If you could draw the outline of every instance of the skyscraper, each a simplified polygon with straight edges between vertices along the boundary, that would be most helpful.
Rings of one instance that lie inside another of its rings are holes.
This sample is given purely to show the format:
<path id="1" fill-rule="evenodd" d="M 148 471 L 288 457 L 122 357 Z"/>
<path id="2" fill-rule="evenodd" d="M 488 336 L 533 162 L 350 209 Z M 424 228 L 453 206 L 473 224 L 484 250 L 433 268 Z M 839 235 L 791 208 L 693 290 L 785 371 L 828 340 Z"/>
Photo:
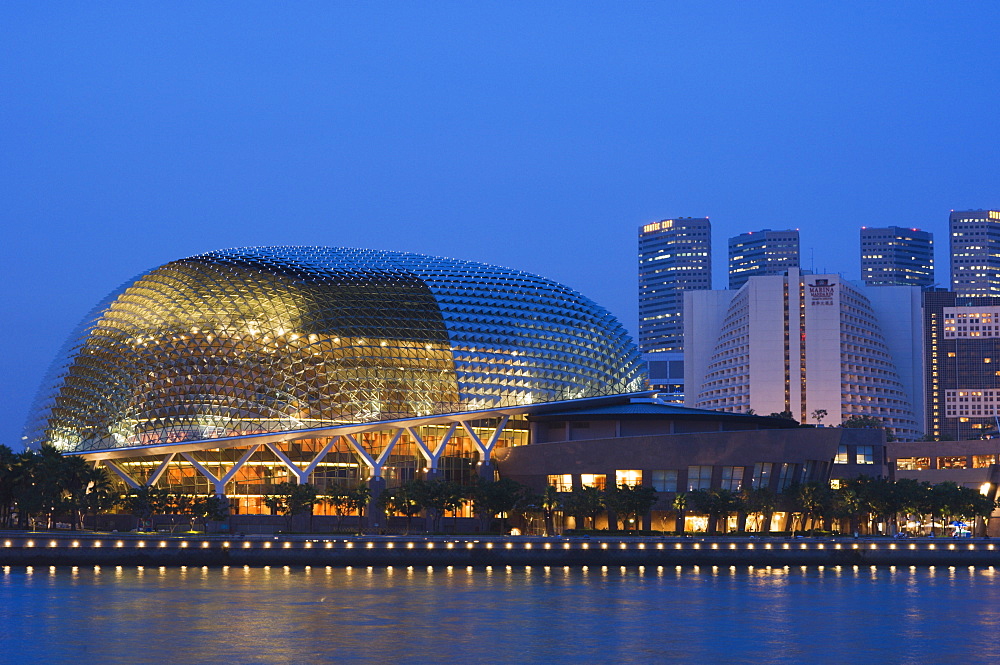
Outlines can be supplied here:
<path id="1" fill-rule="evenodd" d="M 690 290 L 705 290 L 711 288 L 711 228 L 708 218 L 675 218 L 647 224 L 639 228 L 639 345 L 642 353 L 679 352 L 683 350 L 683 312 L 684 292 Z"/>
<path id="2" fill-rule="evenodd" d="M 967 440 L 996 436 L 1000 401 L 1000 296 L 964 296 L 944 291 L 928 291 L 923 294 L 925 398 L 927 408 L 925 433 L 939 440 Z"/>
<path id="3" fill-rule="evenodd" d="M 992 210 L 972 210 L 968 211 L 952 211 L 949 220 L 951 290 L 959 295 L 981 296 L 990 295 L 1000 295 L 1000 211 Z"/>
<path id="4" fill-rule="evenodd" d="M 933 239 L 932 233 L 915 229 L 893 226 L 882 228 L 874 228 L 862 227 L 860 234 L 861 274 L 866 286 L 918 286 L 925 288 L 934 284 Z"/>
<path id="5" fill-rule="evenodd" d="M 760 231 L 744 233 L 728 240 L 729 260 L 729 289 L 738 289 L 752 276 L 783 275 L 789 268 L 800 267 L 799 238 L 798 230 L 773 231 L 768 228 Z"/>

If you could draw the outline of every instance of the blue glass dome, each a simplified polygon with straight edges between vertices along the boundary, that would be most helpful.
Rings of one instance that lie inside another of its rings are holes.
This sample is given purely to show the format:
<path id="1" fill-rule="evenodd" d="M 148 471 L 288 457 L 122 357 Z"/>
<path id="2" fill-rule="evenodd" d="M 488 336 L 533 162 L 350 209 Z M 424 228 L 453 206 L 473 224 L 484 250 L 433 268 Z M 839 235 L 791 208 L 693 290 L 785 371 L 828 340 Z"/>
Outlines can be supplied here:
<path id="1" fill-rule="evenodd" d="M 174 261 L 139 276 L 105 299 L 71 336 L 44 383 L 27 430 L 32 444 L 51 443 L 65 450 L 86 451 L 311 428 L 631 392 L 645 388 L 645 378 L 635 346 L 620 323 L 603 308 L 561 284 L 528 273 L 484 264 L 396 252 L 327 247 L 257 247 L 221 250 Z"/>

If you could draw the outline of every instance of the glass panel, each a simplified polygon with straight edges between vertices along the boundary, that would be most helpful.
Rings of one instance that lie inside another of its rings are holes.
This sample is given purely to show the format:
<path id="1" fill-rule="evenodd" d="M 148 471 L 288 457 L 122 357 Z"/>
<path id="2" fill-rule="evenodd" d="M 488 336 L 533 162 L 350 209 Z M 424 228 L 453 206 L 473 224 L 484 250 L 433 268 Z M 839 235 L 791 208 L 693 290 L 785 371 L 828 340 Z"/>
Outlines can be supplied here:
<path id="1" fill-rule="evenodd" d="M 678 470 L 655 470 L 651 472 L 653 488 L 659 492 L 677 492 Z"/>
<path id="2" fill-rule="evenodd" d="M 701 466 L 688 466 L 688 491 L 711 488 L 712 466 L 705 465 Z"/>

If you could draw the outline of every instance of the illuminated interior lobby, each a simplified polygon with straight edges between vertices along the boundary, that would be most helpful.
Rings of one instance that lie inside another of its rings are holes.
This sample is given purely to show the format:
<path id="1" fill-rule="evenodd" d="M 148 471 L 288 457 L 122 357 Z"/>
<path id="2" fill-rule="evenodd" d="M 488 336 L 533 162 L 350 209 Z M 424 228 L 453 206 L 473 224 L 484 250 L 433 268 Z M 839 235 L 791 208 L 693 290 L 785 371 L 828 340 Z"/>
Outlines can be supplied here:
<path id="1" fill-rule="evenodd" d="M 261 500 L 280 482 L 312 483 L 320 490 L 366 482 L 389 488 L 412 478 L 440 476 L 466 482 L 489 471 L 496 451 L 528 443 L 527 417 L 547 405 L 636 393 L 646 385 L 637 350 L 621 324 L 608 312 L 570 288 L 532 274 L 484 264 L 407 253 L 327 247 L 256 247 L 215 251 L 170 262 L 139 275 L 100 302 L 71 335 L 43 383 L 25 433 L 29 446 L 50 445 L 108 467 L 125 486 L 156 485 L 178 493 L 226 495 L 239 514 L 266 512 Z"/>

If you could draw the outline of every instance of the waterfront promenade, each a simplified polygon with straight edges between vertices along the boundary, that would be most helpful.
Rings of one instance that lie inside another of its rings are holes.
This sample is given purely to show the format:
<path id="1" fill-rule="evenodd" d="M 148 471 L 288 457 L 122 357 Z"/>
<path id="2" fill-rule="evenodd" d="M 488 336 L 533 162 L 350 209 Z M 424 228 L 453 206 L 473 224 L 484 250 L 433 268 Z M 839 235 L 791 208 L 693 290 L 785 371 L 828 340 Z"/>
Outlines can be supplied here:
<path id="1" fill-rule="evenodd" d="M 257 535 L 249 536 L 188 534 L 184 535 L 52 532 L 7 532 L 0 534 L 0 565 L 107 565 L 200 566 L 249 565 L 374 566 L 441 565 L 464 566 L 521 565 L 575 566 L 590 565 L 650 566 L 665 565 L 739 565 L 762 566 L 808 565 L 1000 565 L 1000 543 L 985 539 L 918 538 L 908 539 L 829 537 L 806 538 L 690 537 L 638 537 L 617 535 L 580 537 L 402 536 Z"/>

